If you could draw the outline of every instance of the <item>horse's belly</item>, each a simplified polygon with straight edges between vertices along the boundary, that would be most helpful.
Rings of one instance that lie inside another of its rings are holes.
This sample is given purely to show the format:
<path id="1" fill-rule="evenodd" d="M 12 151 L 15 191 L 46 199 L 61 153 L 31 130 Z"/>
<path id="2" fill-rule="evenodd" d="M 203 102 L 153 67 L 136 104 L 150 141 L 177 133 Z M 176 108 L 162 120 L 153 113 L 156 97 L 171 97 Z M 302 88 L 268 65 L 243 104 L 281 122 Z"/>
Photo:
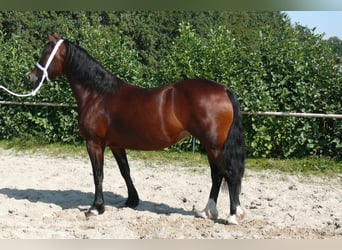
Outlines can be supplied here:
<path id="1" fill-rule="evenodd" d="M 122 133 L 119 133 L 111 138 L 114 140 L 108 140 L 108 145 L 118 147 L 135 150 L 159 150 L 170 146 L 189 136 L 190 134 L 189 132 L 184 130 L 180 131 L 176 131 L 176 133 L 170 133 L 166 134 L 159 130 L 150 130 L 142 130 L 138 133 L 133 131 L 126 131 Z"/>

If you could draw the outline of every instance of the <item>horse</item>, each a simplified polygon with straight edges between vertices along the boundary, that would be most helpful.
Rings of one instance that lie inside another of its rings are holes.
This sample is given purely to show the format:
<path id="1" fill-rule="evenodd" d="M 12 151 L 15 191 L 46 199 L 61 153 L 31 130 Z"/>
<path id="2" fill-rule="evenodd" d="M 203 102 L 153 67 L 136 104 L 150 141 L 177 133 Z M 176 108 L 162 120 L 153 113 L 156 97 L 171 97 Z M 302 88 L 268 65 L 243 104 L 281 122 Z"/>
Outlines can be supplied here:
<path id="1" fill-rule="evenodd" d="M 53 79 L 62 75 L 66 76 L 77 104 L 79 130 L 86 143 L 86 148 L 91 162 L 95 187 L 95 195 L 93 203 L 85 213 L 86 217 L 102 214 L 105 210 L 102 184 L 103 180 L 104 148 L 109 147 L 118 165 L 121 174 L 127 187 L 128 197 L 125 203 L 125 207 L 134 208 L 139 205 L 139 196 L 131 178 L 126 149 L 137 150 L 160 150 L 170 146 L 191 135 L 198 139 L 206 152 L 210 167 L 212 184 L 207 205 L 203 210 L 195 210 L 193 216 L 215 220 L 218 218 L 217 201 L 221 185 L 229 188 L 230 210 L 226 224 L 238 224 L 238 219 L 244 215 L 239 198 L 244 171 L 245 149 L 241 113 L 239 103 L 234 93 L 223 84 L 204 79 L 189 79 L 155 88 L 143 88 L 135 86 L 115 76 L 106 69 L 82 48 L 68 40 L 60 38 L 58 34 L 48 35 L 48 41 L 43 50 L 40 59 L 29 75 L 29 80 L 33 87 L 37 86 L 43 77 L 47 79 Z"/>

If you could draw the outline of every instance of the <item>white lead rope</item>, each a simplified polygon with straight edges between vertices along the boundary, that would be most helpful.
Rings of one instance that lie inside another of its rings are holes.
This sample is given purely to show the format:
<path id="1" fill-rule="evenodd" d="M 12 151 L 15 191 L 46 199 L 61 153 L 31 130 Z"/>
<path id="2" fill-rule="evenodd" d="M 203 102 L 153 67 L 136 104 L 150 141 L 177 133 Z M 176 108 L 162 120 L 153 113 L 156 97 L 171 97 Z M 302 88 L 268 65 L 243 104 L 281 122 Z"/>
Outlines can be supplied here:
<path id="1" fill-rule="evenodd" d="M 45 67 L 44 67 L 37 62 L 36 66 L 43 72 L 43 76 L 41 80 L 36 89 L 34 89 L 31 93 L 25 94 L 18 94 L 13 92 L 2 85 L 0 85 L 0 89 L 2 89 L 9 93 L 10 94 L 17 97 L 24 97 L 35 96 L 41 87 L 45 79 L 47 79 L 47 81 L 50 81 L 47 70 L 51 63 L 54 57 L 57 52 L 58 48 L 59 48 L 63 41 L 63 39 L 60 39 L 56 44 L 47 61 Z"/>

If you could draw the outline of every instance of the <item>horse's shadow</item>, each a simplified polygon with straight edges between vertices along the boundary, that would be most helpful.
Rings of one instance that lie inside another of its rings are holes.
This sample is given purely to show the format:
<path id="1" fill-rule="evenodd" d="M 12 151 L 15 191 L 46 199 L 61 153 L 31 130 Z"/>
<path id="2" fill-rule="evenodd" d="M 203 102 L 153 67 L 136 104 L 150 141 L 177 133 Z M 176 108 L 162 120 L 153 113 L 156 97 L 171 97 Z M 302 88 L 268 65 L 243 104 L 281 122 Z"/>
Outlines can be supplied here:
<path id="1" fill-rule="evenodd" d="M 90 192 L 84 192 L 76 190 L 47 190 L 25 189 L 18 189 L 2 188 L 0 190 L 0 194 L 6 195 L 8 198 L 12 198 L 18 200 L 27 200 L 33 203 L 40 202 L 48 204 L 54 204 L 64 209 L 72 209 L 76 208 L 82 211 L 86 210 L 81 206 L 90 206 L 94 198 L 94 194 Z M 154 213 L 160 214 L 164 214 L 168 215 L 174 213 L 184 215 L 189 215 L 193 216 L 195 212 L 185 210 L 181 208 L 172 207 L 166 204 L 140 200 L 139 205 L 134 209 L 140 211 L 148 211 Z M 107 206 L 112 206 L 118 208 L 123 208 L 126 200 L 126 198 L 120 195 L 115 194 L 111 192 L 104 192 L 104 198 Z"/>

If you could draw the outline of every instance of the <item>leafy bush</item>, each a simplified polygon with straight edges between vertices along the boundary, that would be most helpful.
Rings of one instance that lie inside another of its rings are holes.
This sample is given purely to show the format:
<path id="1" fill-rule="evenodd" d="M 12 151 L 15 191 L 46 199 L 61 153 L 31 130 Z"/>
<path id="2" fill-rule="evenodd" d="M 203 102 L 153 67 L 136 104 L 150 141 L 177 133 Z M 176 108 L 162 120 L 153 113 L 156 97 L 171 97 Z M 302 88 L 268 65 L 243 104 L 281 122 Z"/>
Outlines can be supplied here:
<path id="1" fill-rule="evenodd" d="M 336 113 L 342 108 L 339 97 L 334 93 L 341 93 L 341 76 L 338 72 L 333 54 L 328 46 L 322 42 L 321 36 L 315 35 L 309 31 L 304 34 L 289 26 L 284 30 L 281 37 L 275 37 L 269 30 L 267 26 L 260 30 L 259 37 L 259 49 L 251 52 L 248 57 L 244 57 L 245 48 L 235 40 L 227 28 L 222 26 L 210 31 L 206 39 L 199 37 L 189 24 L 181 23 L 179 30 L 180 34 L 173 43 L 169 54 L 162 63 L 162 74 L 166 82 L 179 80 L 185 78 L 207 78 L 222 82 L 235 91 L 239 97 L 242 110 L 247 111 L 272 111 L 293 112 Z M 244 117 L 246 140 L 249 155 L 257 157 L 300 157 L 310 155 L 318 156 L 323 155 L 340 158 L 342 145 L 341 136 L 341 121 L 334 119 L 282 118 Z M 191 141 L 186 141 L 181 144 L 185 148 L 184 144 L 189 145 Z"/>

